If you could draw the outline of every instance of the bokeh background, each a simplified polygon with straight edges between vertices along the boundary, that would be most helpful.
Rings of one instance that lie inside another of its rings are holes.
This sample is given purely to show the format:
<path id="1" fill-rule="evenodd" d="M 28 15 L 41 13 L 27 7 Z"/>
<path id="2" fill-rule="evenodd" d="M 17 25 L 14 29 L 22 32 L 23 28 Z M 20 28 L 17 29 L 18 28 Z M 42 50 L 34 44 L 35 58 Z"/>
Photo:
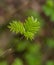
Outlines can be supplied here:
<path id="1" fill-rule="evenodd" d="M 0 65 L 54 65 L 54 0 L 0 0 Z M 22 22 L 26 21 L 24 20 L 29 16 L 33 16 L 33 17 L 38 19 L 42 24 L 42 27 L 38 34 L 38 35 L 35 36 L 34 40 L 30 41 L 31 40 L 21 39 L 23 37 L 20 35 L 11 33 L 9 29 L 8 28 L 9 23 L 13 21 L 11 20 L 20 20 Z"/>

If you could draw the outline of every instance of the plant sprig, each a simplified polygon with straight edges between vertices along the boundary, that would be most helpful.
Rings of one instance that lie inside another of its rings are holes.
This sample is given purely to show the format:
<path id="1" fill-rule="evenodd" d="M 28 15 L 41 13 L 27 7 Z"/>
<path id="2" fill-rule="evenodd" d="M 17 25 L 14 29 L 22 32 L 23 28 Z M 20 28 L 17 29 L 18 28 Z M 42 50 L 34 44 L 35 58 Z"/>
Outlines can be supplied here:
<path id="1" fill-rule="evenodd" d="M 7 27 L 11 30 L 10 31 L 14 32 L 18 34 L 19 33 L 23 34 L 27 39 L 32 39 L 30 40 L 34 39 L 35 34 L 39 31 L 40 27 L 40 22 L 36 19 L 38 18 L 34 19 L 34 17 L 30 16 L 32 17 L 28 17 L 26 21 L 25 19 L 25 23 L 23 23 L 19 21 L 15 21 L 11 22 L 9 26 Z"/>

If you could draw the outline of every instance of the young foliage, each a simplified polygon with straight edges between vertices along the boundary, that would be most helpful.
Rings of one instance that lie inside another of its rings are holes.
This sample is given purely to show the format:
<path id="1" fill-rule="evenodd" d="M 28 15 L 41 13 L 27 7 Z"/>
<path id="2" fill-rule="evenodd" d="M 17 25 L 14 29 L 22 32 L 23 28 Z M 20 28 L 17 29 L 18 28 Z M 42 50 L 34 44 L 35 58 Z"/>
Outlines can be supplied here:
<path id="1" fill-rule="evenodd" d="M 10 22 L 10 26 L 8 26 L 10 29 L 10 31 L 23 34 L 25 31 L 23 24 L 19 21 L 13 21 L 11 24 Z"/>
<path id="2" fill-rule="evenodd" d="M 46 4 L 44 6 L 43 4 L 43 9 L 44 13 L 48 16 L 50 16 L 50 20 L 53 21 L 54 21 L 54 1 L 52 0 L 46 0 Z"/>
<path id="3" fill-rule="evenodd" d="M 31 16 L 30 18 L 29 16 L 27 20 L 25 20 L 25 23 L 17 22 L 19 21 L 14 21 L 11 23 L 9 23 L 11 24 L 7 27 L 10 28 L 10 31 L 23 34 L 27 39 L 32 39 L 30 40 L 34 39 L 34 35 L 39 31 L 40 27 L 40 22 L 36 19 L 35 19 Z"/>

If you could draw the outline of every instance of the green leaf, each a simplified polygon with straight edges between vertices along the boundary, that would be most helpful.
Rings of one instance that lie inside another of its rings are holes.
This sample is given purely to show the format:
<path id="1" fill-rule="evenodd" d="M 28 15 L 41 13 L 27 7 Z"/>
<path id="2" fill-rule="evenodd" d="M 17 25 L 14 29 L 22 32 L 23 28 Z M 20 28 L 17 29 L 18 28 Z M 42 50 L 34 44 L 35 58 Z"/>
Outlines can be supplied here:
<path id="1" fill-rule="evenodd" d="M 24 24 L 25 30 L 26 31 L 24 35 L 26 35 L 24 36 L 28 38 L 26 39 L 30 38 L 32 40 L 33 39 L 35 34 L 39 31 L 40 27 L 40 22 L 36 19 L 35 19 L 31 16 L 32 17 L 28 17 L 27 21 L 26 19 Z"/>
<path id="2" fill-rule="evenodd" d="M 24 36 L 28 39 L 32 39 L 30 40 L 34 39 L 34 34 L 31 32 L 28 31 L 24 33 Z"/>
<path id="3" fill-rule="evenodd" d="M 41 25 L 39 21 L 38 21 L 36 17 L 35 20 L 33 16 L 29 17 L 28 17 L 27 21 L 26 19 L 24 24 L 23 24 L 20 22 L 14 21 L 11 23 L 9 23 L 11 24 L 7 27 L 11 29 L 9 30 L 16 33 L 20 33 L 23 34 L 26 38 L 31 40 L 34 39 L 34 35 L 39 31 Z"/>
<path id="4" fill-rule="evenodd" d="M 19 21 L 12 21 L 14 22 L 10 23 L 11 24 L 7 27 L 10 28 L 10 31 L 23 34 L 25 31 L 23 24 Z"/>
<path id="5" fill-rule="evenodd" d="M 40 22 L 36 19 L 35 19 L 31 16 L 32 17 L 28 17 L 28 18 L 25 22 L 24 27 L 25 25 L 25 30 L 31 32 L 31 33 L 35 33 L 39 30 L 40 26 Z"/>

